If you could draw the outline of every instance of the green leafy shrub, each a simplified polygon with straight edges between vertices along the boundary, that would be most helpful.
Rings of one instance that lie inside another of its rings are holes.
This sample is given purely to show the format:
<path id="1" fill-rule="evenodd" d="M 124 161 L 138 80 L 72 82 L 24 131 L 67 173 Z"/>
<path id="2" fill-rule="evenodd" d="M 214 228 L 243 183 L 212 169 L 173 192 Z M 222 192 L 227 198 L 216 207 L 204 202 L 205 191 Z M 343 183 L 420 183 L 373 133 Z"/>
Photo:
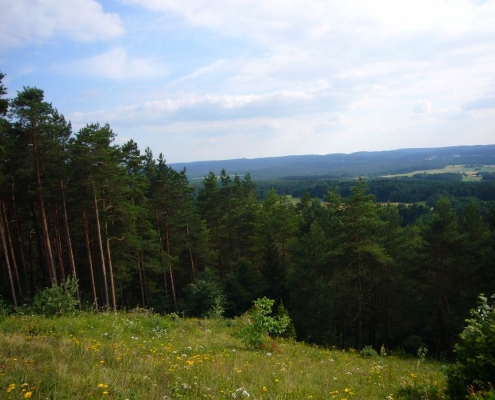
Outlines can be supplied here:
<path id="1" fill-rule="evenodd" d="M 377 351 L 372 348 L 372 346 L 365 346 L 360 352 L 360 356 L 364 358 L 374 358 L 378 357 L 378 355 Z"/>
<path id="2" fill-rule="evenodd" d="M 249 315 L 249 322 L 240 333 L 242 341 L 250 348 L 261 349 L 268 335 L 273 334 L 280 335 L 287 329 L 291 322 L 290 316 L 286 315 L 271 317 L 272 309 L 275 302 L 276 301 L 263 297 L 264 298 L 255 300 L 253 309 Z"/>
<path id="3" fill-rule="evenodd" d="M 493 385 L 495 382 L 495 307 L 489 304 L 486 297 L 480 295 L 477 309 L 471 310 L 471 318 L 466 320 L 467 324 L 463 331 L 460 335 L 461 341 L 455 345 L 456 361 L 454 365 L 447 369 L 447 374 L 448 392 L 451 398 L 455 399 L 470 396 L 484 396 L 483 393 L 487 396 L 493 396 Z M 476 397 L 479 398 L 494 398 L 492 397 Z M 489 394 L 491 389 L 492 395 Z"/>
<path id="4" fill-rule="evenodd" d="M 78 301 L 76 297 L 77 293 L 77 279 L 70 277 L 65 282 L 40 291 L 36 294 L 33 303 L 33 309 L 36 313 L 47 316 L 53 316 L 72 315 L 76 312 L 76 308 Z"/>

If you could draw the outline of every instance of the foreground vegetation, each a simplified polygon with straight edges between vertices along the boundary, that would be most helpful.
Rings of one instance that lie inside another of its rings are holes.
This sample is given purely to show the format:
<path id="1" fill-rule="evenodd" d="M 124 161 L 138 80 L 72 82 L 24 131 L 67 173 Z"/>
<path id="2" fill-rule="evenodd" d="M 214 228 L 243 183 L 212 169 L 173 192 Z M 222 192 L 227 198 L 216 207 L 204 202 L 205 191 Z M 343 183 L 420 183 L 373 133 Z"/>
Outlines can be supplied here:
<path id="1" fill-rule="evenodd" d="M 319 348 L 283 339 L 268 342 L 262 350 L 255 351 L 247 348 L 238 336 L 247 321 L 244 317 L 233 320 L 211 319 L 183 319 L 174 314 L 167 316 L 113 313 L 82 313 L 74 317 L 47 318 L 39 316 L 21 315 L 7 317 L 0 321 L 0 398 L 65 399 L 110 398 L 117 399 L 198 399 L 202 398 L 219 399 L 245 398 L 260 399 L 442 399 L 445 380 L 440 363 L 418 358 L 402 359 L 391 354 L 365 357 L 353 350 L 345 351 Z"/>
<path id="2" fill-rule="evenodd" d="M 425 179 L 434 174 L 414 178 L 385 179 L 369 182 L 362 178 L 323 185 L 315 182 L 314 190 L 300 193 L 297 205 L 279 189 L 268 188 L 261 197 L 255 189 L 263 185 L 246 176 L 209 173 L 195 193 L 184 171 L 178 172 L 166 164 L 163 154 L 155 159 L 150 148 L 142 155 L 136 142 L 115 145 L 115 134 L 109 125 L 89 124 L 73 134 L 71 124 L 46 100 L 42 89 L 25 88 L 10 100 L 1 98 L 7 90 L 0 84 L 0 299 L 15 311 L 27 306 L 41 313 L 59 306 L 39 296 L 44 289 L 63 285 L 75 292 L 75 307 L 98 310 L 128 310 L 138 306 L 166 314 L 174 312 L 197 318 L 208 316 L 213 306 L 224 309 L 224 318 L 244 315 L 255 299 L 265 296 L 286 307 L 299 340 L 342 349 L 386 346 L 390 349 L 402 348 L 412 355 L 423 345 L 438 359 L 453 359 L 452 351 L 479 293 L 491 293 L 495 284 L 495 182 L 438 182 Z M 415 203 L 411 205 L 383 206 L 378 201 Z M 299 182 L 289 181 L 303 190 Z"/>

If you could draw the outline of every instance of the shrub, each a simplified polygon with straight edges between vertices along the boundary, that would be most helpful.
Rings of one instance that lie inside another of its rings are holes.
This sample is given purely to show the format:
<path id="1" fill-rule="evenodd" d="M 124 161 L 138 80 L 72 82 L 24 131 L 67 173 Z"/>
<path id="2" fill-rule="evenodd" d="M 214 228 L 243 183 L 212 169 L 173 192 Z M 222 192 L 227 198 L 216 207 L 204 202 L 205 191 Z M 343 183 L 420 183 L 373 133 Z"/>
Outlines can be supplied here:
<path id="1" fill-rule="evenodd" d="M 492 386 L 495 382 L 495 307 L 489 304 L 486 297 L 480 295 L 477 309 L 471 310 L 471 318 L 466 320 L 467 324 L 463 331 L 460 335 L 461 341 L 455 345 L 456 363 L 447 370 L 448 392 L 452 399 L 461 398 L 465 398 L 469 395 L 473 398 L 493 398 L 480 396 L 494 396 L 488 391 L 492 390 Z"/>
<path id="2" fill-rule="evenodd" d="M 76 297 L 77 291 L 77 279 L 69 277 L 66 282 L 58 285 L 54 285 L 41 291 L 36 294 L 33 303 L 33 309 L 36 313 L 48 316 L 54 316 L 71 315 L 75 313 L 78 302 Z"/>
<path id="3" fill-rule="evenodd" d="M 291 323 L 291 319 L 286 315 L 271 317 L 272 309 L 275 302 L 276 301 L 263 297 L 264 298 L 255 300 L 253 309 L 249 315 L 249 323 L 241 332 L 241 339 L 248 347 L 256 349 L 262 348 L 264 342 L 269 334 L 275 334 L 279 335 L 283 333 Z"/>
<path id="4" fill-rule="evenodd" d="M 360 352 L 360 356 L 364 358 L 374 358 L 378 357 L 378 353 L 371 347 L 373 346 L 365 346 Z"/>

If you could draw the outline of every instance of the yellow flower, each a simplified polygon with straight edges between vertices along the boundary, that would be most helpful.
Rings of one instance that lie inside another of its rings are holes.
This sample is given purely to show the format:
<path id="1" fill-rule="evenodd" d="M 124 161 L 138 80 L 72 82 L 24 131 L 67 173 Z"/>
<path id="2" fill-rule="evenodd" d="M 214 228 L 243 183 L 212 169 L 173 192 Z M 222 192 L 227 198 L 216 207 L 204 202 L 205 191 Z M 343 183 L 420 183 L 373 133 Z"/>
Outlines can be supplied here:
<path id="1" fill-rule="evenodd" d="M 31 397 L 33 392 L 31 391 L 29 391 L 24 394 L 24 398 L 29 398 Z"/>
<path id="2" fill-rule="evenodd" d="M 264 387 L 263 385 L 262 390 L 266 392 L 267 391 L 268 391 L 267 387 L 265 385 Z"/>
<path id="3" fill-rule="evenodd" d="M 101 394 L 106 395 L 110 394 L 109 393 L 108 391 L 105 391 Z"/>

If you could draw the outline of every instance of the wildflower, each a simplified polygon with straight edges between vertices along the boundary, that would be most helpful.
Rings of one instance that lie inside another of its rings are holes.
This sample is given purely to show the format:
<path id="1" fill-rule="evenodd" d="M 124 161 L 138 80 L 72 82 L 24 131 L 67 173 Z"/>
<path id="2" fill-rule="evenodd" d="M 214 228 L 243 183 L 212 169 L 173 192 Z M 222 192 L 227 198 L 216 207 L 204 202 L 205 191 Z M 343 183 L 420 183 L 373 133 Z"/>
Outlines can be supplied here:
<path id="1" fill-rule="evenodd" d="M 31 398 L 33 392 L 32 391 L 28 391 L 24 394 L 24 398 Z"/>
<path id="2" fill-rule="evenodd" d="M 105 391 L 101 394 L 106 395 L 110 394 L 109 393 L 108 391 Z"/>
<path id="3" fill-rule="evenodd" d="M 262 389 L 263 391 L 267 392 L 268 390 L 266 386 L 263 386 Z"/>

